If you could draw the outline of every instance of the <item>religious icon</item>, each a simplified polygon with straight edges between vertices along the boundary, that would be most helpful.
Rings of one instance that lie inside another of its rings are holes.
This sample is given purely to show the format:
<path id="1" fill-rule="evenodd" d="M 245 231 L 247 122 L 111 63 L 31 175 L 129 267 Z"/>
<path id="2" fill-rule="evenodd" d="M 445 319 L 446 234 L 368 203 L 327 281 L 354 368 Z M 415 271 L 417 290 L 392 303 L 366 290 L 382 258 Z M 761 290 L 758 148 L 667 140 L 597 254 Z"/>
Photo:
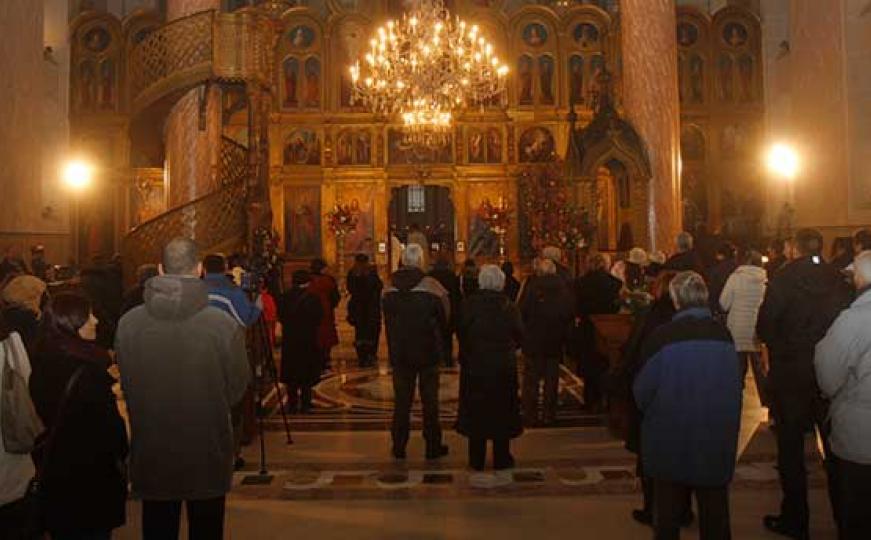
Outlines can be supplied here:
<path id="1" fill-rule="evenodd" d="M 531 23 L 525 27 L 522 33 L 522 36 L 525 43 L 530 46 L 537 47 L 545 44 L 548 38 L 548 32 L 545 26 L 539 23 Z"/>
<path id="2" fill-rule="evenodd" d="M 739 80 L 739 99 L 743 102 L 751 102 L 755 99 L 754 92 L 754 63 L 753 58 L 749 55 L 742 55 L 738 62 Z"/>
<path id="3" fill-rule="evenodd" d="M 469 241 L 469 253 L 471 257 L 483 256 L 488 257 L 498 256 L 498 238 L 487 223 L 488 210 L 493 207 L 489 198 L 484 198 L 479 205 L 475 206 L 470 199 L 470 208 L 472 219 L 470 220 Z"/>
<path id="4" fill-rule="evenodd" d="M 704 61 L 700 55 L 694 55 L 690 58 L 690 97 L 692 102 L 696 103 L 700 103 L 704 102 Z"/>
<path id="5" fill-rule="evenodd" d="M 285 165 L 318 165 L 320 162 L 320 142 L 315 132 L 307 129 L 299 129 L 292 132 L 287 138 L 284 153 L 284 161 Z"/>
<path id="6" fill-rule="evenodd" d="M 745 26 L 736 22 L 726 24 L 723 30 L 723 40 L 729 45 L 733 47 L 740 47 L 747 43 L 748 37 L 748 32 Z"/>
<path id="7" fill-rule="evenodd" d="M 476 129 L 470 131 L 468 145 L 469 163 L 485 163 L 485 151 L 484 138 L 482 132 Z"/>
<path id="8" fill-rule="evenodd" d="M 539 57 L 539 71 L 541 95 L 540 103 L 550 105 L 555 102 L 552 85 L 554 70 L 554 62 L 551 56 L 544 55 L 544 56 Z"/>
<path id="9" fill-rule="evenodd" d="M 518 101 L 520 105 L 529 105 L 533 104 L 533 71 L 532 58 L 526 54 L 520 57 L 518 64 L 519 94 Z"/>
<path id="10" fill-rule="evenodd" d="M 286 210 L 285 219 L 286 229 L 285 233 L 286 243 L 286 251 L 291 257 L 304 258 L 319 256 L 321 252 L 320 218 L 321 214 L 320 191 L 320 186 L 295 186 L 285 188 L 285 206 Z"/>
<path id="11" fill-rule="evenodd" d="M 677 27 L 677 40 L 679 45 L 683 47 L 692 47 L 698 40 L 699 33 L 698 29 L 695 25 L 685 22 L 680 22 Z"/>
<path id="12" fill-rule="evenodd" d="M 89 110 L 94 108 L 97 103 L 98 88 L 99 84 L 93 62 L 89 61 L 83 61 L 79 68 L 79 107 L 83 110 Z"/>
<path id="13" fill-rule="evenodd" d="M 705 157 L 705 138 L 701 129 L 693 125 L 683 126 L 681 133 L 681 158 L 685 161 L 704 161 Z"/>
<path id="14" fill-rule="evenodd" d="M 734 92 L 733 71 L 733 61 L 731 57 L 727 55 L 722 55 L 719 60 L 718 66 L 719 70 L 719 96 L 722 101 L 732 101 Z"/>
<path id="15" fill-rule="evenodd" d="M 357 198 L 352 199 L 349 206 L 350 213 L 356 218 L 356 226 L 345 236 L 345 248 L 349 255 L 360 253 L 365 253 L 371 255 L 373 250 L 372 238 L 374 235 L 374 218 L 372 208 L 372 198 L 370 192 L 361 192 L 363 202 Z"/>
<path id="16" fill-rule="evenodd" d="M 487 132 L 487 163 L 500 163 L 502 160 L 502 134 L 500 129 L 496 128 L 490 128 Z"/>
<path id="17" fill-rule="evenodd" d="M 111 59 L 105 59 L 100 65 L 99 103 L 101 109 L 113 109 L 114 105 L 115 73 L 114 64 Z"/>
<path id="18" fill-rule="evenodd" d="M 305 61 L 306 88 L 305 95 L 305 107 L 317 108 L 320 104 L 320 63 L 317 58 L 311 57 Z"/>
<path id="19" fill-rule="evenodd" d="M 584 58 L 578 55 L 574 55 L 570 58 L 569 65 L 570 88 L 571 96 L 571 102 L 576 103 L 583 103 L 584 99 Z"/>
<path id="20" fill-rule="evenodd" d="M 351 165 L 353 162 L 354 145 L 353 134 L 350 130 L 345 130 L 340 133 L 337 139 L 336 146 L 337 163 L 340 165 Z"/>
<path id="21" fill-rule="evenodd" d="M 298 106 L 297 91 L 299 76 L 299 62 L 296 58 L 290 57 L 283 62 L 284 82 L 284 94 L 283 105 L 286 109 Z"/>
<path id="22" fill-rule="evenodd" d="M 552 134 L 548 129 L 541 127 L 536 127 L 526 130 L 521 136 L 519 142 L 519 156 L 521 162 L 536 162 L 549 161 L 554 158 L 555 142 Z"/>
<path id="23" fill-rule="evenodd" d="M 313 29 L 307 26 L 300 25 L 291 30 L 289 36 L 290 42 L 293 47 L 299 49 L 308 48 L 314 41 L 315 37 L 315 33 Z"/>
<path id="24" fill-rule="evenodd" d="M 588 23 L 580 23 L 575 28 L 573 32 L 573 37 L 580 47 L 585 49 L 595 47 L 600 42 L 600 33 L 598 29 L 595 25 Z"/>
<path id="25" fill-rule="evenodd" d="M 358 131 L 355 149 L 356 158 L 354 163 L 357 165 L 371 165 L 371 134 L 367 131 Z"/>
<path id="26" fill-rule="evenodd" d="M 95 53 L 101 53 L 107 49 L 111 41 L 111 37 L 108 31 L 103 28 L 94 28 L 86 33 L 83 40 L 85 48 L 89 51 Z"/>

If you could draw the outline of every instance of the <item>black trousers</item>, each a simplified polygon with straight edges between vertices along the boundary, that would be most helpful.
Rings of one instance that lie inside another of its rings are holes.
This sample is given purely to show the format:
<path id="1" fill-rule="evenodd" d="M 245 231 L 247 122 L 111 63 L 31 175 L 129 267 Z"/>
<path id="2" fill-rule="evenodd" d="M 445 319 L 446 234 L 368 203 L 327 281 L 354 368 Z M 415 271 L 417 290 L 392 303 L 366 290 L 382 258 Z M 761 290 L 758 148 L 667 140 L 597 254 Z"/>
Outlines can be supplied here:
<path id="1" fill-rule="evenodd" d="M 728 487 L 703 487 L 678 484 L 667 480 L 654 479 L 655 498 L 654 507 L 654 540 L 678 540 L 680 536 L 680 522 L 686 510 L 686 501 L 691 492 L 695 494 L 699 517 L 699 540 L 731 540 Z"/>
<path id="2" fill-rule="evenodd" d="M 783 495 L 780 513 L 781 519 L 788 528 L 798 531 L 807 531 L 809 527 L 809 513 L 805 446 L 807 433 L 810 428 L 817 427 L 822 438 L 826 460 L 824 465 L 828 478 L 828 492 L 835 522 L 840 523 L 840 506 L 837 501 L 838 485 L 839 479 L 828 441 L 828 425 L 825 421 L 825 411 L 813 388 L 798 391 L 785 385 L 777 383 L 781 376 L 776 379 L 771 379 L 771 410 L 776 423 L 777 465 Z"/>
<path id="3" fill-rule="evenodd" d="M 768 394 L 767 379 L 763 371 L 761 360 L 761 353 L 755 352 L 739 352 L 740 366 L 740 371 L 742 378 L 742 387 L 746 377 L 747 369 L 752 369 L 754 379 L 761 404 L 766 407 L 770 406 L 770 399 Z"/>
<path id="4" fill-rule="evenodd" d="M 864 540 L 871 539 L 871 465 L 857 463 L 835 457 L 834 462 L 837 470 L 836 475 L 838 479 L 838 492 L 837 496 L 840 508 L 839 540 Z"/>
<path id="5" fill-rule="evenodd" d="M 475 437 L 468 440 L 468 444 L 469 464 L 472 469 L 481 470 L 485 469 L 486 457 L 486 452 L 488 439 Z M 510 443 L 508 438 L 501 438 L 499 439 L 492 439 L 493 457 L 493 465 L 495 469 L 502 469 L 509 468 L 514 463 L 510 451 Z"/>
<path id="6" fill-rule="evenodd" d="M 188 539 L 193 540 L 223 540 L 225 506 L 225 497 L 223 497 L 202 500 L 184 501 L 187 513 L 188 527 Z M 156 501 L 142 500 L 142 528 L 144 540 L 168 540 L 177 539 L 179 535 L 182 501 Z"/>
<path id="7" fill-rule="evenodd" d="M 393 447 L 395 451 L 404 451 L 408 443 L 410 430 L 410 416 L 415 394 L 415 387 L 419 389 L 423 410 L 423 435 L 428 449 L 434 449 L 441 445 L 442 437 L 439 415 L 439 396 L 440 376 L 439 365 L 422 367 L 402 366 L 394 366 L 393 373 L 393 382 L 395 398 L 392 428 Z"/>
<path id="8" fill-rule="evenodd" d="M 529 423 L 538 421 L 538 404 L 541 380 L 544 380 L 543 419 L 546 424 L 555 421 L 558 401 L 560 358 L 556 356 L 545 357 L 541 356 L 525 356 L 524 361 L 524 369 L 523 392 L 522 398 L 525 421 Z"/>
<path id="9" fill-rule="evenodd" d="M 366 325 L 359 325 L 355 326 L 355 343 L 354 343 L 359 365 L 361 367 L 371 367 L 377 364 L 378 347 L 380 336 L 380 320 L 378 326 Z"/>

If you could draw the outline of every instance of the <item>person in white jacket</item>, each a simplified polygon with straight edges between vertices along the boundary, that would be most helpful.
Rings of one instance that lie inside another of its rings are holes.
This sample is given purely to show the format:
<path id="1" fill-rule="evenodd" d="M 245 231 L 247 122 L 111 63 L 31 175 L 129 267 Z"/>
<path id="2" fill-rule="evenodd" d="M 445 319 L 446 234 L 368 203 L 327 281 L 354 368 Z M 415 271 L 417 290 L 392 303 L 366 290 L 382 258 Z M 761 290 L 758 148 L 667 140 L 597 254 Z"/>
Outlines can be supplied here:
<path id="1" fill-rule="evenodd" d="M 3 442 L 2 432 L 0 434 L 0 532 L 0 537 L 19 538 L 30 538 L 29 531 L 24 528 L 34 524 L 28 519 L 29 507 L 27 496 L 30 485 L 36 473 L 30 454 L 18 454 L 7 452 Z M 0 318 L 0 368 L 8 363 L 12 369 L 26 380 L 30 378 L 31 366 L 20 336 L 16 333 L 8 333 L 3 322 Z M 4 385 L 0 383 L 0 407 L 2 407 L 2 394 Z"/>
<path id="2" fill-rule="evenodd" d="M 836 469 L 836 498 L 840 507 L 839 520 L 840 538 L 847 540 L 871 538 L 871 426 L 871 325 L 871 251 L 863 251 L 854 260 L 854 280 L 858 293 L 857 298 L 849 308 L 841 313 L 829 330 L 825 338 L 817 344 L 814 361 L 818 385 L 823 395 L 831 400 L 830 410 L 831 428 L 829 439 Z"/>
<path id="3" fill-rule="evenodd" d="M 765 378 L 761 362 L 761 345 L 756 333 L 757 320 L 760 308 L 764 299 L 768 275 L 763 267 L 762 254 L 752 250 L 746 257 L 743 264 L 736 269 L 729 277 L 719 299 L 721 307 L 727 314 L 727 326 L 732 334 L 741 363 L 741 373 L 746 376 L 748 365 L 752 367 L 757 389 L 763 405 L 767 404 L 764 382 Z"/>

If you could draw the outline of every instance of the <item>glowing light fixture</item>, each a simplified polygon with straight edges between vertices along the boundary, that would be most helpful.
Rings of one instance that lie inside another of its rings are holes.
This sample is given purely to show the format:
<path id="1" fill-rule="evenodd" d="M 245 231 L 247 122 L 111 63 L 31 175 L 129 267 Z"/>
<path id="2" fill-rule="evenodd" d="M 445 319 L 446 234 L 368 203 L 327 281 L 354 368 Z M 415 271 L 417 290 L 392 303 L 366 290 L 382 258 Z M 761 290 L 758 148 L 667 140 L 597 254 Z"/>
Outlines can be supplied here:
<path id="1" fill-rule="evenodd" d="M 63 166 L 62 177 L 65 185 L 69 188 L 75 191 L 81 191 L 88 188 L 91 184 L 93 177 L 94 169 L 92 165 L 85 161 L 76 159 L 70 161 Z"/>
<path id="2" fill-rule="evenodd" d="M 768 168 L 771 173 L 784 179 L 789 180 L 795 179 L 800 170 L 800 158 L 797 151 L 792 147 L 783 143 L 777 143 L 772 146 L 768 152 L 766 159 L 766 163 Z"/>

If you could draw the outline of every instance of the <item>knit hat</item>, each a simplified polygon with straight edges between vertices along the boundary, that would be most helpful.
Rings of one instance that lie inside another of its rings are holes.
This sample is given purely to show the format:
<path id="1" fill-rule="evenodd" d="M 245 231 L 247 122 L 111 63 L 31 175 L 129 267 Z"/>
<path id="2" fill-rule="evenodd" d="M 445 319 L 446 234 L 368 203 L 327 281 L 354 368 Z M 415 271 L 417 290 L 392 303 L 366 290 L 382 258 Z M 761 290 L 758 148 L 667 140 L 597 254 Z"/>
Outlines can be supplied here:
<path id="1" fill-rule="evenodd" d="M 2 299 L 4 303 L 15 306 L 22 307 L 37 314 L 41 314 L 41 303 L 42 297 L 47 288 L 46 283 L 36 277 L 28 275 L 24 275 L 13 278 L 2 291 Z"/>

